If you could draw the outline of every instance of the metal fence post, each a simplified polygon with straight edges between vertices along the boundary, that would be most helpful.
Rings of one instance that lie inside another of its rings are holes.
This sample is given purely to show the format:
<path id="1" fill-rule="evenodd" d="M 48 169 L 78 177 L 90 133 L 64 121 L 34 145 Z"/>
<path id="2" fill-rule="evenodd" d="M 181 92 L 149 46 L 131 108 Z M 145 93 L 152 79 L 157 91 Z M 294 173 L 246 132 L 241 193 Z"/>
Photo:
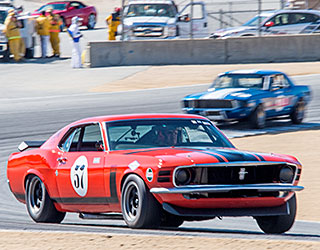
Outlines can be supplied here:
<path id="1" fill-rule="evenodd" d="M 260 38 L 261 34 L 261 0 L 258 0 L 258 35 Z"/>
<path id="2" fill-rule="evenodd" d="M 124 41 L 124 25 L 123 21 L 124 17 L 123 18 L 124 12 L 124 4 L 125 0 L 122 0 L 121 7 L 121 11 L 122 9 L 121 14 L 121 24 L 122 28 L 121 37 L 121 41 Z"/>
<path id="3" fill-rule="evenodd" d="M 191 4 L 190 19 L 190 39 L 193 39 L 193 0 L 191 0 L 190 4 Z"/>
<path id="4" fill-rule="evenodd" d="M 219 13 L 220 25 L 220 29 L 224 28 L 223 27 L 223 10 L 221 9 L 220 8 Z"/>

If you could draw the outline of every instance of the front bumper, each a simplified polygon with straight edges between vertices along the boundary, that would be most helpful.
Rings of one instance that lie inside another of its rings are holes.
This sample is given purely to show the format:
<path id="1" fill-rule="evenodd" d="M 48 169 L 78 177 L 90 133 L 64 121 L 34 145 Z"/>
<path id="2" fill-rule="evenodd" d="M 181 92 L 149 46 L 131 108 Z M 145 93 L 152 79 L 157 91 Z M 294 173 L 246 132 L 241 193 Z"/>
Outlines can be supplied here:
<path id="1" fill-rule="evenodd" d="M 7 51 L 8 47 L 7 43 L 0 43 L 0 55 L 2 55 Z"/>
<path id="2" fill-rule="evenodd" d="M 251 109 L 242 107 L 225 109 L 209 108 L 204 109 L 198 108 L 182 108 L 183 112 L 190 114 L 196 114 L 200 115 L 205 116 L 211 120 L 218 121 L 226 121 L 239 120 L 244 119 L 250 116 L 251 112 Z"/>
<path id="3" fill-rule="evenodd" d="M 196 185 L 185 187 L 163 188 L 152 188 L 149 192 L 156 194 L 183 194 L 206 193 L 215 193 L 228 192 L 236 190 L 255 190 L 259 192 L 271 192 L 278 191 L 287 192 L 296 191 L 300 191 L 305 188 L 301 186 L 297 186 L 289 184 L 246 184 L 244 185 Z"/>
<path id="4" fill-rule="evenodd" d="M 279 206 L 271 207 L 265 207 L 243 208 L 206 208 L 202 209 L 196 208 L 187 208 L 176 206 L 166 203 L 162 204 L 163 209 L 169 213 L 177 216 L 188 217 L 194 219 L 199 218 L 197 219 L 202 219 L 211 218 L 219 216 L 230 216 L 234 217 L 239 216 L 272 216 L 285 215 L 289 215 L 290 213 L 289 203 L 287 202 Z"/>

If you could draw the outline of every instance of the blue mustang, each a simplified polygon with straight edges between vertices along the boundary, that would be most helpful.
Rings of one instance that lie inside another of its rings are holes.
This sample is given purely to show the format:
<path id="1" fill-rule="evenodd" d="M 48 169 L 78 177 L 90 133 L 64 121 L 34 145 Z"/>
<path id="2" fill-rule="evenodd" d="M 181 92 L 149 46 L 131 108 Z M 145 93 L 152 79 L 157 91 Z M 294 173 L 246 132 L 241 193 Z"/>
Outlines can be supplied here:
<path id="1" fill-rule="evenodd" d="M 190 114 L 198 114 L 206 116 L 212 120 L 217 121 L 249 120 L 254 128 L 263 128 L 267 118 L 272 118 L 282 116 L 289 116 L 294 124 L 300 124 L 304 118 L 306 105 L 311 100 L 311 89 L 307 86 L 295 86 L 287 75 L 279 71 L 263 70 L 236 70 L 220 74 L 206 92 L 198 93 L 186 96 L 183 100 L 183 111 Z"/>

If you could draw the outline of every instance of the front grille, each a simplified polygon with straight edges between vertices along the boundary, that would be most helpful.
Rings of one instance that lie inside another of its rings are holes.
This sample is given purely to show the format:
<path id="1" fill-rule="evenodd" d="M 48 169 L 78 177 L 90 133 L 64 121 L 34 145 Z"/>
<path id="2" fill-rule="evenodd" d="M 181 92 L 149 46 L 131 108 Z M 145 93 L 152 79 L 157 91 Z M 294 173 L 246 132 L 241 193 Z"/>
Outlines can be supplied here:
<path id="1" fill-rule="evenodd" d="M 139 37 L 161 37 L 163 34 L 163 27 L 161 26 L 138 26 L 133 28 L 133 32 L 134 36 Z"/>
<path id="2" fill-rule="evenodd" d="M 265 164 L 267 165 L 256 165 L 234 166 L 221 166 L 199 167 L 186 168 L 189 172 L 192 177 L 191 182 L 187 185 L 228 185 L 251 184 L 259 184 L 276 183 L 280 183 L 279 174 L 280 170 L 285 164 L 279 164 L 271 165 Z M 296 171 L 296 168 L 292 166 L 293 170 Z"/>
<path id="3" fill-rule="evenodd" d="M 228 100 L 216 99 L 208 100 L 202 99 L 204 100 L 192 100 L 184 101 L 184 104 L 186 108 L 233 108 L 234 106 L 232 100 Z"/>

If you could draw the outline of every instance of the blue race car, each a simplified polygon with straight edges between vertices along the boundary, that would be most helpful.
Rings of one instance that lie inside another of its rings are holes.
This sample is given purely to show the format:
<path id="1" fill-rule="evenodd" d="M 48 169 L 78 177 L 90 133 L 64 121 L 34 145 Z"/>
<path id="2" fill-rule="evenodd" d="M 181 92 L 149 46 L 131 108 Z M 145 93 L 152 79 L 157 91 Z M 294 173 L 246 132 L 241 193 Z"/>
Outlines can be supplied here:
<path id="1" fill-rule="evenodd" d="M 282 116 L 290 117 L 294 124 L 300 124 L 304 118 L 306 106 L 311 98 L 311 89 L 307 86 L 295 86 L 287 75 L 279 71 L 263 70 L 236 70 L 219 74 L 207 91 L 186 96 L 182 101 L 183 107 L 183 111 L 190 114 L 199 114 L 207 117 L 212 120 L 217 121 L 249 120 L 254 128 L 264 128 L 267 119 Z"/>

